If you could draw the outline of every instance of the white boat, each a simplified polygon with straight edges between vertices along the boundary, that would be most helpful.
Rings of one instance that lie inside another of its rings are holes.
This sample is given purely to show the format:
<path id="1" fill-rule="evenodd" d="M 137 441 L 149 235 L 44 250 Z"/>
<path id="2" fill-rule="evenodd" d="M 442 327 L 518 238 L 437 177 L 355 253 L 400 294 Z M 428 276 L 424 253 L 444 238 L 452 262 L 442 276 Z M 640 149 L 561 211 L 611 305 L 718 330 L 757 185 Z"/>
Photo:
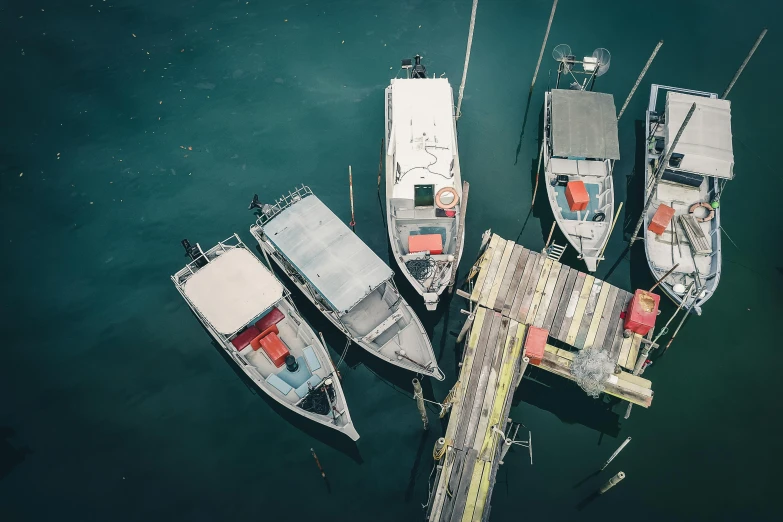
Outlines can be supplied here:
<path id="1" fill-rule="evenodd" d="M 192 261 L 171 277 L 177 289 L 206 329 L 234 362 L 263 392 L 288 409 L 313 421 L 343 433 L 355 441 L 360 437 L 353 425 L 344 395 L 326 348 L 299 314 L 290 299 L 290 294 L 272 272 L 260 262 L 235 234 L 205 252 L 197 243 L 194 247 L 185 239 L 182 243 Z"/>
<path id="2" fill-rule="evenodd" d="M 263 251 L 290 277 L 292 281 L 321 312 L 352 341 L 380 359 L 405 369 L 441 380 L 445 378 L 438 366 L 430 341 L 420 321 L 411 308 L 400 295 L 393 282 L 393 271 L 304 185 L 273 204 L 260 205 L 256 196 L 250 206 L 259 210 L 257 222 L 250 229 Z"/>
<path id="3" fill-rule="evenodd" d="M 441 293 L 453 283 L 452 272 L 457 270 L 464 242 L 463 193 L 458 152 L 452 88 L 446 78 L 428 78 L 419 56 L 415 56 L 415 65 L 409 60 L 403 60 L 403 68 L 408 70 L 408 77 L 393 79 L 385 91 L 386 195 L 387 228 L 394 257 L 405 277 L 424 300 L 427 310 L 436 310 Z"/>
<path id="4" fill-rule="evenodd" d="M 719 200 L 724 183 L 734 177 L 734 162 L 731 125 L 731 106 L 729 101 L 718 99 L 718 94 L 653 84 L 646 114 L 646 138 L 645 201 L 653 190 L 652 203 L 645 215 L 644 234 L 646 256 L 653 276 L 658 279 L 676 265 L 672 273 L 666 276 L 660 285 L 672 299 L 699 314 L 703 305 L 715 293 L 721 274 L 721 244 Z M 693 103 L 696 103 L 696 109 L 677 144 L 658 184 L 653 183 L 658 168 Z M 675 210 L 669 225 L 660 236 L 648 228 L 653 217 L 662 204 Z"/>
<path id="5" fill-rule="evenodd" d="M 555 220 L 559 227 L 591 272 L 595 271 L 609 237 L 614 216 L 613 162 L 620 158 L 615 104 L 612 95 L 587 91 L 583 89 L 571 90 L 555 88 L 545 94 L 544 144 L 545 180 L 547 195 Z"/>

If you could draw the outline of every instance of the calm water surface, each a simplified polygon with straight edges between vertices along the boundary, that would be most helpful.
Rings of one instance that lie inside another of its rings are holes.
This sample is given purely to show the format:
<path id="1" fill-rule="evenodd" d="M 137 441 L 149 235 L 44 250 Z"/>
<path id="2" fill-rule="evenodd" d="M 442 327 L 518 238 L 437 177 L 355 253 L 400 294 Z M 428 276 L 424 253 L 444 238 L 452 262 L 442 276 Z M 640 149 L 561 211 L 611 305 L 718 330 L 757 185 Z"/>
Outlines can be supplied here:
<path id="1" fill-rule="evenodd" d="M 248 203 L 254 192 L 267 200 L 305 182 L 339 215 L 349 221 L 347 166 L 353 165 L 358 235 L 386 260 L 388 249 L 376 192 L 378 148 L 383 132 L 383 90 L 405 56 L 421 53 L 430 72 L 449 77 L 456 90 L 461 76 L 470 11 L 470 1 L 329 1 L 289 2 L 174 0 L 3 0 L 0 5 L 2 135 L 0 141 L 0 193 L 2 297 L 0 367 L 0 516 L 5 520 L 417 520 L 422 518 L 434 441 L 446 428 L 436 423 L 423 435 L 410 391 L 410 375 L 387 367 L 353 347 L 346 360 L 343 384 L 361 440 L 356 445 L 297 420 L 252 391 L 210 341 L 168 279 L 185 261 L 179 242 L 184 237 L 208 246 L 236 231 L 250 243 Z M 782 103 L 773 89 L 780 83 L 780 2 L 712 0 L 649 3 L 602 0 L 561 0 L 521 138 L 528 88 L 551 6 L 548 0 L 522 2 L 481 0 L 459 134 L 463 177 L 472 183 L 463 274 L 470 265 L 486 228 L 540 250 L 553 217 L 540 199 L 528 222 L 543 94 L 555 65 L 550 49 L 567 42 L 579 57 L 603 46 L 612 52 L 611 72 L 597 81 L 596 89 L 614 94 L 618 109 L 658 39 L 666 42 L 620 124 L 622 158 L 614 173 L 618 199 L 627 200 L 623 218 L 631 222 L 639 206 L 637 120 L 642 118 L 650 82 L 721 92 L 764 25 L 771 31 L 732 93 L 736 175 L 722 199 L 723 224 L 738 248 L 724 241 L 724 271 L 719 290 L 700 317 L 689 321 L 667 354 L 646 371 L 657 393 L 651 410 L 636 408 L 626 422 L 571 385 L 526 382 L 517 393 L 511 415 L 534 434 L 534 466 L 517 450 L 498 473 L 491 520 L 604 520 L 610 516 L 631 516 L 637 520 L 764 520 L 776 518 L 779 477 L 777 372 L 782 360 L 775 329 L 783 312 L 779 204 L 783 181 L 775 168 Z M 421 312 L 448 380 L 426 384 L 429 398 L 442 399 L 456 380 L 461 299 L 454 299 L 433 315 Z M 616 230 L 598 275 L 626 289 L 650 285 L 642 251 L 626 254 L 623 234 Z M 345 341 L 298 295 L 297 304 L 338 355 Z M 609 476 L 621 469 L 628 478 L 610 494 L 584 505 L 583 501 Z M 590 476 L 627 435 L 634 440 L 603 476 Z M 310 455 L 315 448 L 330 480 L 325 485 Z"/>

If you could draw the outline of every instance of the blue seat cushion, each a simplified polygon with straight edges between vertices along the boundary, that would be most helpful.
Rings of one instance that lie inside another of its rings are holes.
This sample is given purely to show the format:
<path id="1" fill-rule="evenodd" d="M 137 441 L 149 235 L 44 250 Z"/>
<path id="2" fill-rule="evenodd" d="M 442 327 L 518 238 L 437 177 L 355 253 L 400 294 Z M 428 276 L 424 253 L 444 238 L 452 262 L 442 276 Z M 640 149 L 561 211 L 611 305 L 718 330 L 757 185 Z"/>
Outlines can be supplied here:
<path id="1" fill-rule="evenodd" d="M 309 391 L 308 383 L 311 387 L 315 387 L 320 383 L 321 379 L 316 375 L 312 375 L 308 381 L 304 383 L 295 390 L 297 395 L 301 398 L 305 397 Z"/>
<path id="2" fill-rule="evenodd" d="M 303 357 L 297 357 L 296 359 L 298 366 L 297 370 L 293 372 L 288 371 L 287 366 L 278 371 L 277 376 L 292 387 L 297 388 L 307 381 L 311 376 L 312 374 L 308 368 Z"/>
<path id="3" fill-rule="evenodd" d="M 321 368 L 321 365 L 319 360 L 315 353 L 313 346 L 306 346 L 303 350 L 306 361 L 309 369 L 313 372 Z"/>
<path id="4" fill-rule="evenodd" d="M 274 387 L 284 395 L 286 395 L 291 391 L 292 387 L 275 374 L 271 374 L 266 378 L 266 382 Z"/>

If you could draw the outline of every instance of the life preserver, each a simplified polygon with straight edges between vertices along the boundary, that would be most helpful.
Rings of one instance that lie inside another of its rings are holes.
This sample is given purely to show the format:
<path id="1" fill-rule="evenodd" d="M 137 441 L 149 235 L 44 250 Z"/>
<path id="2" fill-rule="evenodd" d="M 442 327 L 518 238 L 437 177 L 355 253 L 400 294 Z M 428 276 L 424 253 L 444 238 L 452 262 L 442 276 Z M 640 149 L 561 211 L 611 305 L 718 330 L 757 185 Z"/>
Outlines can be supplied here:
<path id="1" fill-rule="evenodd" d="M 452 187 L 442 187 L 437 193 L 435 197 L 435 202 L 437 206 L 441 209 L 445 210 L 453 208 L 457 205 L 459 201 L 459 197 L 457 191 Z M 441 200 L 444 194 L 448 194 L 452 194 L 453 198 L 450 203 L 443 203 Z"/>
<path id="2" fill-rule="evenodd" d="M 697 222 L 709 222 L 714 218 L 715 214 L 715 210 L 709 203 L 705 202 L 700 202 L 692 205 L 689 209 L 689 214 L 694 214 L 695 210 L 701 207 L 708 211 L 706 217 L 698 217 L 694 216 Z"/>

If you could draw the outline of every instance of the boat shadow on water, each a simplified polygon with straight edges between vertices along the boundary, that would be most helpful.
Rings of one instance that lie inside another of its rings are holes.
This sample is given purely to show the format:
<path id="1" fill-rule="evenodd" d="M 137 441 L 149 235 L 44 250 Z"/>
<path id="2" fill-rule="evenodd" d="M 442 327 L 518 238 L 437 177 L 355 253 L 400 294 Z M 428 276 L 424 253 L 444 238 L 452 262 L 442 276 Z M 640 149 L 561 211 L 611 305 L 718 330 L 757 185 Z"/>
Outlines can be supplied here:
<path id="1" fill-rule="evenodd" d="M 6 477 L 34 451 L 26 446 L 20 446 L 13 444 L 11 440 L 15 437 L 15 430 L 9 426 L 0 426 L 0 481 Z"/>

